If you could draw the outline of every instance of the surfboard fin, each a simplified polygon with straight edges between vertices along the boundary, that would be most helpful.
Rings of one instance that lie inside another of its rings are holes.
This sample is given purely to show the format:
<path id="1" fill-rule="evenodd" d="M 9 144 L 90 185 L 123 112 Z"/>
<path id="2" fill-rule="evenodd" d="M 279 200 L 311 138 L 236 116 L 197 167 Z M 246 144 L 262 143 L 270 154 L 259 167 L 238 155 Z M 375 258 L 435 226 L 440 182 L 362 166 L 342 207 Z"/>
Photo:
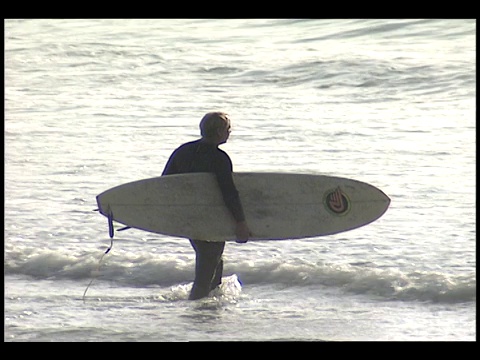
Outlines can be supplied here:
<path id="1" fill-rule="evenodd" d="M 113 217 L 113 213 L 110 208 L 109 206 L 107 210 L 107 215 L 109 231 L 109 235 L 113 240 L 114 234 Z M 127 226 L 117 229 L 117 231 L 122 231 L 127 230 L 131 228 L 130 226 Z"/>
<path id="2" fill-rule="evenodd" d="M 117 229 L 117 231 L 122 231 L 127 230 L 131 228 L 130 226 L 127 226 Z"/>

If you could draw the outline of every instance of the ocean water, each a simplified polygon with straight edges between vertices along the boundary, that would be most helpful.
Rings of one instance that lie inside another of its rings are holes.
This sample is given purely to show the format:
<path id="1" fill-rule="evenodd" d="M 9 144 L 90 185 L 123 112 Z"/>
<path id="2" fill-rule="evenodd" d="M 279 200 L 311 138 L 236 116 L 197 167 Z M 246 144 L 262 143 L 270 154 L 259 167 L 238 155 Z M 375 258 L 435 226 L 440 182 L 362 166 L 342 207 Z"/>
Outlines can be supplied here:
<path id="1" fill-rule="evenodd" d="M 347 19 L 343 20 L 243 19 L 125 19 L 8 19 L 4 21 L 5 60 L 4 341 L 11 342 L 57 341 L 61 342 L 284 341 L 476 341 L 476 188 L 475 184 L 476 26 L 475 19 Z M 111 244 L 106 219 L 95 211 L 97 194 L 122 183 L 160 175 L 171 151 L 181 144 L 199 137 L 198 123 L 205 112 L 223 109 L 232 117 L 232 136 L 222 147 L 231 156 L 235 171 L 272 171 L 323 174 L 353 178 L 377 186 L 392 199 L 390 208 L 380 219 L 362 228 L 330 236 L 297 240 L 226 243 L 223 287 L 206 300 L 187 301 L 194 270 L 194 254 L 187 240 L 134 230 L 116 232 L 111 252 L 104 254 Z"/>

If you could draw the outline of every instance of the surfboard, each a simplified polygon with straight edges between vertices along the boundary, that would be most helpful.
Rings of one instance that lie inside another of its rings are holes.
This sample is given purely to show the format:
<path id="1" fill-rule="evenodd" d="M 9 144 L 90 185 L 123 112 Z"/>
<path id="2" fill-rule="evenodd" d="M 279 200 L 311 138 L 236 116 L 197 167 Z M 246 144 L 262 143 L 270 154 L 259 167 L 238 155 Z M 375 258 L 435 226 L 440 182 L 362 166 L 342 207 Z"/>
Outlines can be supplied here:
<path id="1" fill-rule="evenodd" d="M 250 240 L 282 240 L 326 236 L 358 228 L 374 221 L 383 215 L 389 206 L 390 200 L 386 194 L 374 186 L 360 181 L 339 177 L 312 174 L 243 172 L 233 174 L 235 183 L 239 192 L 248 225 L 252 233 Z M 136 229 L 170 236 L 215 241 L 228 241 L 235 240 L 235 222 L 224 203 L 217 181 L 212 173 L 190 173 L 163 176 L 140 180 L 120 185 L 105 191 L 96 197 L 100 213 L 108 218 L 110 226 L 114 221 Z M 109 235 L 113 237 L 113 227 Z"/>

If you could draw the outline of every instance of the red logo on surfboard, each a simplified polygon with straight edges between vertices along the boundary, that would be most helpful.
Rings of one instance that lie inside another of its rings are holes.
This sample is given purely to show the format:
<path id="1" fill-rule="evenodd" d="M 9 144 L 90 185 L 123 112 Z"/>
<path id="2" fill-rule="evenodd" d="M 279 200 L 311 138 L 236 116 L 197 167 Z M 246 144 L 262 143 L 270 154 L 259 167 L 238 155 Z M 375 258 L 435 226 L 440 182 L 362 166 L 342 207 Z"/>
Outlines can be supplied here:
<path id="1" fill-rule="evenodd" d="M 336 189 L 326 192 L 324 199 L 324 203 L 327 209 L 333 213 L 337 215 L 345 215 L 350 209 L 350 202 L 346 194 L 341 191 L 340 187 L 337 187 Z"/>

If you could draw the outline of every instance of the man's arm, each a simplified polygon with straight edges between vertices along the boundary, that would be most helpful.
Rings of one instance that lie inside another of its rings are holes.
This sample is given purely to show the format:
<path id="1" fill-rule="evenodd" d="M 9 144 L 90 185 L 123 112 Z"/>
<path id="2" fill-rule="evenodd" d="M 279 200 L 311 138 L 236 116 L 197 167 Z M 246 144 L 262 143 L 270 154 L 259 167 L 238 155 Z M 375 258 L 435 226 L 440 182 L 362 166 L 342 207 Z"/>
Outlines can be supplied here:
<path id="1" fill-rule="evenodd" d="M 221 163 L 216 166 L 216 170 L 215 174 L 223 197 L 225 203 L 227 207 L 238 224 L 239 223 L 245 221 L 245 217 L 242 205 L 240 199 L 238 191 L 234 183 L 232 171 L 232 165 L 230 160 L 225 153 L 225 158 L 221 159 Z"/>
<path id="2" fill-rule="evenodd" d="M 244 211 L 241 202 L 238 191 L 234 183 L 232 171 L 232 164 L 230 158 L 225 153 L 225 156 L 217 167 L 216 175 L 218 182 L 225 204 L 230 211 L 236 222 L 236 230 L 237 242 L 246 243 L 251 233 L 245 219 Z"/>

